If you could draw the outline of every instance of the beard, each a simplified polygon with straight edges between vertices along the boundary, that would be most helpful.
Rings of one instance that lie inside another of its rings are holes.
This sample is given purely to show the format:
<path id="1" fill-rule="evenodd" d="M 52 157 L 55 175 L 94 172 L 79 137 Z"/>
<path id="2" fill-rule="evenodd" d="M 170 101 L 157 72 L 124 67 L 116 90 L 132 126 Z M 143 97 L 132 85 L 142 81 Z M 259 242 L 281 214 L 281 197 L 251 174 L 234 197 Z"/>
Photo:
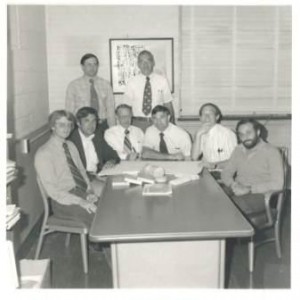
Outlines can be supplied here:
<path id="1" fill-rule="evenodd" d="M 254 137 L 256 138 L 246 140 L 242 142 L 245 148 L 250 149 L 254 148 L 257 144 L 259 141 L 259 137 Z"/>

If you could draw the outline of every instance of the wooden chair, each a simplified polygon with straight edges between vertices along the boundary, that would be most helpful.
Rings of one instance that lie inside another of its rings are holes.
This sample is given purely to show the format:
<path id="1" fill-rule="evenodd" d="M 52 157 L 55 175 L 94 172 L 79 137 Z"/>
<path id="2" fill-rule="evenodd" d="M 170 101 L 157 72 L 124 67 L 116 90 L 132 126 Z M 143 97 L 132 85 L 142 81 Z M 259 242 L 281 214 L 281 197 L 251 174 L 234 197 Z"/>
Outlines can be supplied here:
<path id="1" fill-rule="evenodd" d="M 248 245 L 249 255 L 249 271 L 253 272 L 254 268 L 255 252 L 255 247 L 271 242 L 275 242 L 277 257 L 281 258 L 282 254 L 280 232 L 281 228 L 282 214 L 283 207 L 286 196 L 287 190 L 287 178 L 288 156 L 288 149 L 284 147 L 279 148 L 279 149 L 282 156 L 284 172 L 284 185 L 282 190 L 278 191 L 271 191 L 265 194 L 264 201 L 265 199 L 265 213 L 256 216 L 250 217 L 250 219 L 254 225 L 255 224 L 257 233 L 271 228 L 274 232 L 274 237 L 266 239 L 258 243 L 254 243 L 255 235 L 251 240 Z M 272 202 L 275 201 L 275 203 Z"/>
<path id="2" fill-rule="evenodd" d="M 67 233 L 66 246 L 68 246 L 70 241 L 70 237 L 72 233 L 80 234 L 83 265 L 84 273 L 88 274 L 88 254 L 87 241 L 88 229 L 84 223 L 78 222 L 74 220 L 68 220 L 60 218 L 50 215 L 49 211 L 49 207 L 48 196 L 39 178 L 37 178 L 38 185 L 42 196 L 44 207 L 44 215 L 41 230 L 35 255 L 35 259 L 38 259 L 42 247 L 44 236 L 50 233 L 55 232 L 63 232 Z"/>

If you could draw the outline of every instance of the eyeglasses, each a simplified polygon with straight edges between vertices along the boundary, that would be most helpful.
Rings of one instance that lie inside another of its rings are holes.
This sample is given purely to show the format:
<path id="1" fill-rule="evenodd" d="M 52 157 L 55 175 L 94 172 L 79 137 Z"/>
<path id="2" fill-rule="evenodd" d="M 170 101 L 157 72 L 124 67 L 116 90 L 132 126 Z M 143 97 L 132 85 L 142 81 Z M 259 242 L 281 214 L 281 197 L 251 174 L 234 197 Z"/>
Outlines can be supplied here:
<path id="1" fill-rule="evenodd" d="M 72 128 L 73 124 L 72 122 L 65 123 L 59 122 L 54 123 L 60 128 Z"/>

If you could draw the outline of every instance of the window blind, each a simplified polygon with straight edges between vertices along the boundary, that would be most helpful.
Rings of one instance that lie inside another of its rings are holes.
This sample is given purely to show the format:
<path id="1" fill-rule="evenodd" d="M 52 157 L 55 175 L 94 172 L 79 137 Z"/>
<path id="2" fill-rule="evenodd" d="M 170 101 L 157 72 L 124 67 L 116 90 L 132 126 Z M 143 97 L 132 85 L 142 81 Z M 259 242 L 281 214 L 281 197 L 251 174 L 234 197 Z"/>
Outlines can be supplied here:
<path id="1" fill-rule="evenodd" d="M 276 114 L 291 113 L 291 6 L 181 6 L 181 74 L 180 113 L 181 117 L 197 115 L 199 108 L 203 103 L 212 102 L 218 105 L 224 114 Z"/>

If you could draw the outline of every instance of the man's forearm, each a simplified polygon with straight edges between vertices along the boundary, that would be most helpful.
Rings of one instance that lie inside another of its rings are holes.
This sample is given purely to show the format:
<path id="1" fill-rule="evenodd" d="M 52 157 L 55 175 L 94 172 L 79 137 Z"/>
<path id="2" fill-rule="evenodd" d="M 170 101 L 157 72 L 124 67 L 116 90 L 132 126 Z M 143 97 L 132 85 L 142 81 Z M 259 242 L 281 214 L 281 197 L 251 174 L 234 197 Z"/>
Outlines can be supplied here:
<path id="1" fill-rule="evenodd" d="M 169 154 L 162 153 L 152 149 L 144 147 L 142 153 L 142 159 L 146 159 L 161 160 L 171 160 L 172 158 L 173 157 Z"/>

